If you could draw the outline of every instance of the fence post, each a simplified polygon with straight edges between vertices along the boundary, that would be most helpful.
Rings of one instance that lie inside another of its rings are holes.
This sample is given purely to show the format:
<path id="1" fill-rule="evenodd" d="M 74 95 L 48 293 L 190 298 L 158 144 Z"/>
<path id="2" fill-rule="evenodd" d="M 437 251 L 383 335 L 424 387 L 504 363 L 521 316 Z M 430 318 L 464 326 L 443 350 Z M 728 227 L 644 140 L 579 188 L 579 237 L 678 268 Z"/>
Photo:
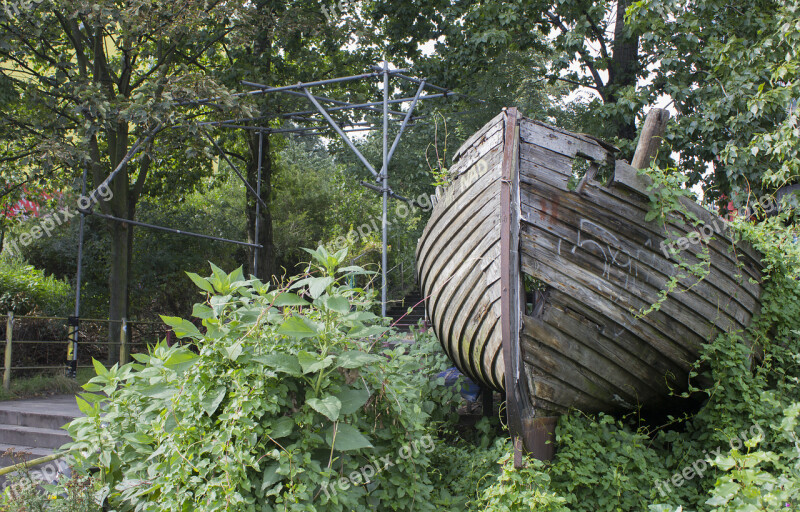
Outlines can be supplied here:
<path id="1" fill-rule="evenodd" d="M 6 331 L 6 340 L 4 366 L 3 387 L 7 392 L 10 388 L 11 369 L 12 359 L 12 350 L 13 328 L 13 318 L 14 320 L 13 312 L 8 312 Z"/>
<path id="2" fill-rule="evenodd" d="M 126 352 L 127 348 L 127 333 L 128 327 L 126 318 L 122 318 L 122 322 L 120 332 L 120 343 L 119 362 L 120 366 L 126 364 L 127 360 L 127 356 Z"/>

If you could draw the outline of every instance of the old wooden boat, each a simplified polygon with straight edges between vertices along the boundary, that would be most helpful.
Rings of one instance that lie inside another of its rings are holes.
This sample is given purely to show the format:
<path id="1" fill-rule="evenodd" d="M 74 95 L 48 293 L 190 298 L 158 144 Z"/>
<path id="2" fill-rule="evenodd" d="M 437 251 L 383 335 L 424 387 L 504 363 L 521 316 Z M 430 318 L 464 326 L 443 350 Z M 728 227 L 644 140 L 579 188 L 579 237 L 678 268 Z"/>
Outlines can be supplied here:
<path id="1" fill-rule="evenodd" d="M 656 406 L 674 390 L 686 389 L 691 365 L 697 361 L 701 346 L 723 331 L 743 330 L 759 309 L 761 273 L 758 253 L 742 243 L 734 244 L 724 232 L 722 220 L 688 199 L 683 205 L 703 222 L 718 228 L 707 244 L 679 242 L 680 255 L 670 252 L 668 245 L 683 235 L 690 242 L 700 237 L 691 233 L 701 228 L 672 213 L 665 223 L 644 221 L 649 209 L 648 180 L 626 162 L 614 160 L 616 148 L 589 136 L 572 133 L 519 115 L 515 109 L 508 109 L 484 126 L 456 152 L 449 186 L 437 192 L 437 202 L 417 248 L 417 274 L 433 329 L 450 358 L 462 372 L 491 389 L 505 391 L 512 432 L 537 456 L 553 448 L 543 447 L 541 434 L 553 425 L 551 419 L 573 408 L 589 412 L 630 410 L 639 406 Z M 703 254 L 709 255 L 709 273 L 703 280 L 690 276 L 653 311 L 643 316 L 639 313 L 658 301 L 659 295 L 677 271 L 676 258 L 695 264 Z M 607 184 L 596 180 L 596 170 L 608 165 L 614 172 Z M 588 168 L 583 179 L 573 187 L 576 164 L 585 161 Z"/>

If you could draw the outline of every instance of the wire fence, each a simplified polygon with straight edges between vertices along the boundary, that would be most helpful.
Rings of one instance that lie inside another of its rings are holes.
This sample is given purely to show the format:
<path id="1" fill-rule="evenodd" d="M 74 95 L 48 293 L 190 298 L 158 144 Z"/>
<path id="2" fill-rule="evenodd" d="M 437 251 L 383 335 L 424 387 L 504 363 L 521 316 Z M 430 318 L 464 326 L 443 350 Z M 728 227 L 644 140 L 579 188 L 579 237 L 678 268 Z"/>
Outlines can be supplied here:
<path id="1" fill-rule="evenodd" d="M 20 317 L 9 313 L 0 317 L 0 346 L 4 348 L 3 386 L 8 391 L 12 377 L 29 376 L 38 373 L 64 371 L 66 375 L 74 377 L 78 368 L 92 368 L 92 358 L 105 364 L 118 362 L 123 365 L 128 362 L 131 353 L 145 352 L 148 346 L 165 339 L 170 343 L 174 337 L 169 327 L 162 322 L 63 317 L 25 315 Z"/>

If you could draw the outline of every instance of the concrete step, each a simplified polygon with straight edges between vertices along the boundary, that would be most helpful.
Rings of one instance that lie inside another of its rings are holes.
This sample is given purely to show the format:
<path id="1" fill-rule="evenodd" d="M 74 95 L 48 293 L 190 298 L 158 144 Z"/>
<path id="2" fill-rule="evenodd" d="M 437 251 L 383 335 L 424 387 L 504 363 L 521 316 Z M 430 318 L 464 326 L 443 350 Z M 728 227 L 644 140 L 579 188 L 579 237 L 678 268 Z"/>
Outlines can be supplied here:
<path id="1" fill-rule="evenodd" d="M 56 449 L 71 441 L 71 438 L 65 430 L 13 425 L 4 425 L 0 424 L 0 442 L 10 445 L 14 445 L 48 449 Z"/>
<path id="2" fill-rule="evenodd" d="M 43 457 L 50 455 L 55 452 L 51 449 L 7 444 L 0 444 L 0 468 L 10 466 L 21 462 Z"/>
<path id="3" fill-rule="evenodd" d="M 75 418 L 71 415 L 54 413 L 51 414 L 38 412 L 14 411 L 0 409 L 0 425 L 4 425 L 53 429 L 60 429 Z"/>

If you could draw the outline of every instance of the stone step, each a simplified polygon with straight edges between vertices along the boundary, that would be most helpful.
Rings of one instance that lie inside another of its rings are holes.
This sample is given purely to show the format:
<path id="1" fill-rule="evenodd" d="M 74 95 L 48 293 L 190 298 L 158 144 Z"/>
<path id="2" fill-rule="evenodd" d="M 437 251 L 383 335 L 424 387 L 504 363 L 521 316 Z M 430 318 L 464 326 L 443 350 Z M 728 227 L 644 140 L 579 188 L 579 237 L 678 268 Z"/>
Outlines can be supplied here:
<path id="1" fill-rule="evenodd" d="M 51 455 L 55 451 L 51 449 L 7 444 L 0 444 L 0 468 L 7 467 L 18 463 Z"/>
<path id="2" fill-rule="evenodd" d="M 65 430 L 57 429 L 32 427 L 28 426 L 7 425 L 0 424 L 0 442 L 11 445 L 26 446 L 49 449 L 56 449 L 73 440 Z"/>
<path id="3" fill-rule="evenodd" d="M 4 425 L 53 429 L 60 429 L 75 418 L 73 415 L 50 413 L 4 410 L 0 407 L 0 424 Z"/>

